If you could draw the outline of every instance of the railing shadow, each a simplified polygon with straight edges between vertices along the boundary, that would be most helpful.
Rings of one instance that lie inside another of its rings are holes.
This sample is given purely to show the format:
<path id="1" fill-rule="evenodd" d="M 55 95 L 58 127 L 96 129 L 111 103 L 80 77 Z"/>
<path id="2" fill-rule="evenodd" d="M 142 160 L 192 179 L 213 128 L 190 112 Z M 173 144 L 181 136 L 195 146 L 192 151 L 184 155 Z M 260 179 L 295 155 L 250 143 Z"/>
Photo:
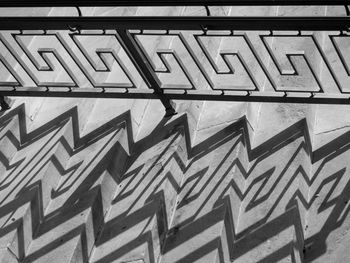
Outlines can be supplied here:
<path id="1" fill-rule="evenodd" d="M 294 233 L 287 242 L 273 249 L 255 261 L 272 262 L 291 256 L 292 260 L 309 262 L 323 256 L 327 251 L 327 239 L 332 232 L 343 225 L 349 212 L 350 181 L 346 172 L 346 163 L 330 173 L 323 172 L 333 160 L 349 150 L 349 131 L 314 151 L 311 147 L 306 120 L 300 120 L 275 136 L 252 149 L 245 118 L 236 121 L 197 145 L 192 147 L 187 117 L 183 115 L 174 120 L 162 119 L 148 136 L 138 141 L 133 141 L 130 112 L 125 112 L 82 137 L 80 136 L 77 109 L 73 108 L 32 131 L 27 131 L 24 104 L 0 116 L 1 132 L 17 117 L 18 126 L 11 126 L 4 136 L 13 144 L 16 151 L 25 151 L 44 139 L 51 141 L 53 145 L 43 151 L 42 157 L 34 159 L 31 155 L 12 164 L 0 148 L 0 160 L 7 171 L 1 181 L 0 236 L 6 236 L 15 230 L 18 243 L 7 248 L 22 262 L 34 262 L 79 236 L 82 262 L 97 262 L 126 261 L 126 255 L 146 244 L 146 254 L 150 262 L 167 261 L 167 256 L 190 242 L 196 243 L 190 252 L 179 253 L 174 261 L 189 262 L 197 261 L 216 250 L 218 262 L 233 261 L 247 254 L 288 229 Z M 42 243 L 36 250 L 31 250 L 31 244 L 86 212 L 90 217 L 84 217 L 61 235 L 57 236 L 57 229 L 50 242 Z M 63 162 L 54 150 L 59 144 L 69 160 L 86 151 L 94 151 L 94 157 L 76 162 L 72 165 Z M 329 212 L 327 218 L 319 224 L 317 231 L 309 235 L 305 228 L 306 217 L 316 217 L 325 211 Z M 247 222 L 236 221 L 262 207 L 265 212 Z M 48 179 L 53 172 L 58 175 L 58 184 L 49 189 Z M 280 151 L 287 151 L 289 158 L 282 161 L 278 158 Z M 219 224 L 221 230 L 214 235 L 206 236 L 209 229 L 216 229 Z M 239 172 L 245 183 L 243 189 L 236 181 Z M 112 250 L 100 249 L 110 242 L 116 242 Z M 270 162 L 273 156 L 284 167 L 277 170 L 277 163 Z M 19 216 L 18 212 L 22 206 L 28 206 L 27 212 Z M 301 163 L 297 157 L 303 153 L 309 158 Z M 54 202 L 61 204 L 53 209 L 48 207 Z M 241 208 L 237 210 L 234 202 L 239 202 Z M 122 141 L 121 137 L 126 138 L 127 149 Z M 317 214 L 303 213 L 312 209 Z M 212 159 L 219 158 L 218 162 L 211 164 Z M 324 196 L 321 202 L 318 197 L 321 192 Z M 266 170 L 260 170 L 261 164 L 266 166 Z M 307 185 L 307 196 L 302 185 Z M 52 163 L 48 172 L 43 170 Z M 309 175 L 312 166 L 317 168 Z"/>

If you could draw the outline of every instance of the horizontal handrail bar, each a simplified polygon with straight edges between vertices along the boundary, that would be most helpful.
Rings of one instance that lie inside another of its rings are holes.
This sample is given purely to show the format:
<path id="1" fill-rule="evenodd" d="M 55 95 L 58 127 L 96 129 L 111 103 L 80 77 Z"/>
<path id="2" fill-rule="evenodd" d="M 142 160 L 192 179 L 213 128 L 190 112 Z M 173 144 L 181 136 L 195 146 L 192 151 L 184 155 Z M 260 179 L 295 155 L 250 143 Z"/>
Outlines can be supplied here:
<path id="1" fill-rule="evenodd" d="M 348 30 L 350 27 L 350 17 L 333 17 L 329 16 L 319 17 L 245 17 L 231 17 L 225 16 L 215 17 L 193 16 L 170 17 L 158 16 L 154 17 L 144 16 L 105 17 L 104 17 L 99 17 L 0 17 L 0 30 L 65 30 L 71 28 L 86 30 L 93 29 L 118 29 L 141 30 L 238 30 L 278 30 L 287 31 L 298 30 L 323 31 Z"/>
<path id="2" fill-rule="evenodd" d="M 58 7 L 81 6 L 200 6 L 204 5 L 221 6 L 236 6 L 240 5 L 247 6 L 260 6 L 283 5 L 303 5 L 301 6 L 310 5 L 350 5 L 350 0 L 148 0 L 97 0 L 78 0 L 74 1 L 68 0 L 15 0 L 2 0 L 0 3 L 0 7 Z"/>
<path id="3" fill-rule="evenodd" d="M 317 97 L 297 97 L 292 94 L 289 96 L 271 96 L 268 92 L 266 95 L 262 92 L 258 95 L 238 95 L 228 94 L 220 95 L 207 93 L 199 91 L 192 94 L 181 94 L 169 92 L 165 95 L 168 99 L 181 100 L 192 100 L 215 101 L 235 101 L 256 102 L 279 103 L 292 103 L 315 104 L 343 104 L 347 105 L 350 104 L 349 96 L 338 97 L 331 94 L 327 96 Z M 52 90 L 43 91 L 39 88 L 30 88 L 27 90 L 15 90 L 9 91 L 0 86 L 0 95 L 7 96 L 45 97 L 57 97 L 80 98 L 109 98 L 114 99 L 118 98 L 123 99 L 160 99 L 157 94 L 144 91 L 128 93 L 130 92 L 120 93 L 122 92 L 110 92 L 106 91 L 102 92 L 94 89 L 89 89 L 81 90 L 78 88 L 74 91 L 66 91 L 64 88 L 62 91 Z"/>

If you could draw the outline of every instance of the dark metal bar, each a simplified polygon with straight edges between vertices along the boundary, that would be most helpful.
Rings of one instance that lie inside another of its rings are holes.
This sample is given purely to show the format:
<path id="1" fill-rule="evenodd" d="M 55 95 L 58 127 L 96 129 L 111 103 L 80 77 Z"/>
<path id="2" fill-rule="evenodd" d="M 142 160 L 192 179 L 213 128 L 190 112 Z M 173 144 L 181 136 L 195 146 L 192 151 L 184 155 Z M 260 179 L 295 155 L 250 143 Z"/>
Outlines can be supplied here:
<path id="1" fill-rule="evenodd" d="M 71 27 L 79 29 L 115 29 L 158 30 L 200 30 L 204 27 L 208 30 L 297 30 L 316 31 L 320 30 L 325 31 L 348 30 L 350 27 L 350 17 L 260 17 L 209 17 L 197 16 L 189 17 L 185 16 L 179 17 L 148 17 L 126 16 L 124 17 L 0 17 L 0 30 L 65 30 Z"/>
<path id="2" fill-rule="evenodd" d="M 177 100 L 185 100 L 220 101 L 231 101 L 254 102 L 283 103 L 293 103 L 316 104 L 350 104 L 350 100 L 349 97 L 332 97 L 331 93 L 329 97 L 298 97 L 288 96 L 280 97 L 265 95 L 267 96 L 261 95 L 258 96 L 254 95 L 232 95 L 226 94 L 222 95 L 214 94 L 179 94 L 173 93 L 175 94 L 168 93 L 166 95 L 168 99 Z M 91 92 L 87 91 L 82 92 L 52 91 L 18 90 L 13 91 L 3 90 L 0 89 L 0 95 L 7 96 L 16 96 L 39 97 L 63 97 L 86 98 L 110 98 L 133 99 L 159 99 L 158 94 L 152 93 L 130 93 L 108 92 Z"/>
<path id="3" fill-rule="evenodd" d="M 236 5 L 249 6 L 255 5 L 256 6 L 283 5 L 344 5 L 349 4 L 349 0 L 149 0 L 97 0 L 77 0 L 73 1 L 69 0 L 55 0 L 57 1 L 49 0 L 2 0 L 0 3 L 0 7 L 52 7 L 85 6 L 201 6 L 205 5 L 220 6 L 232 6 Z"/>
<path id="4" fill-rule="evenodd" d="M 150 86 L 150 88 L 154 90 L 154 94 L 160 99 L 165 108 L 166 112 L 166 116 L 171 116 L 177 114 L 170 100 L 164 95 L 157 77 L 152 69 L 151 65 L 149 63 L 146 58 L 144 58 L 141 52 L 137 46 L 134 40 L 128 31 L 124 30 L 118 30 L 118 37 L 125 50 L 133 61 L 134 64 L 138 69 L 143 78 L 147 81 Z"/>

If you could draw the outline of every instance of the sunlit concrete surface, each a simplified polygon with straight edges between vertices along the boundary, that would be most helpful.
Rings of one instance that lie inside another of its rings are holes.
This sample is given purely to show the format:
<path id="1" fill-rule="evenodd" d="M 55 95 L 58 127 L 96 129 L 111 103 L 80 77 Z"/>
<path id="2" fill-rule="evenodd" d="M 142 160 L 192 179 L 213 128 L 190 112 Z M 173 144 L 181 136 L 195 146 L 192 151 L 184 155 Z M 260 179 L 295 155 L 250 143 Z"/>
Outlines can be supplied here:
<path id="1" fill-rule="evenodd" d="M 60 98 L 33 98 L 11 97 L 11 109 L 0 114 L 0 262 L 259 262 L 350 262 L 350 221 L 349 217 L 350 181 L 349 167 L 350 153 L 350 106 L 264 103 L 175 101 L 178 114 L 170 118 L 164 118 L 164 108 L 158 100 L 87 99 Z M 291 62 L 286 59 L 285 52 L 305 50 L 314 71 L 329 88 L 334 87 L 327 71 L 308 38 L 271 39 L 269 43 L 281 69 L 287 72 L 291 70 Z M 320 7 L 212 7 L 212 14 L 229 16 L 244 15 L 345 15 L 342 7 Z M 205 15 L 205 7 L 139 8 L 110 8 L 81 8 L 84 15 Z M 315 86 L 315 80 L 302 61 L 294 60 L 296 68 L 305 70 L 298 76 L 280 76 L 254 32 L 249 32 L 250 39 L 280 85 L 296 86 L 307 83 L 311 89 Z M 156 50 L 168 48 L 179 50 L 179 56 L 189 60 L 177 39 L 160 38 L 143 40 L 144 46 L 156 63 L 161 63 L 155 54 Z M 75 8 L 30 9 L 1 10 L 1 15 L 75 15 Z M 231 48 L 228 40 L 217 39 L 207 45 L 219 69 L 228 70 L 219 54 L 219 50 Z M 54 72 L 44 73 L 37 70 L 34 75 L 41 81 L 70 81 L 65 71 L 57 66 Z M 231 64 L 237 71 L 225 80 L 249 85 L 249 81 L 237 60 L 231 59 Z M 182 74 L 174 65 L 172 75 L 159 74 L 159 78 L 170 84 L 185 85 Z M 21 39 L 43 65 L 35 50 L 47 40 L 34 36 Z M 114 74 L 90 70 L 97 82 L 123 81 Z M 81 44 L 87 50 L 114 43 L 103 43 L 97 38 L 81 39 Z M 271 88 L 259 69 L 252 67 L 251 71 L 260 82 L 261 88 Z M 320 33 L 317 37 L 326 51 L 330 40 Z M 74 69 L 75 77 L 81 85 L 90 85 Z M 91 55 L 96 67 L 103 67 L 101 58 Z M 193 80 L 200 85 L 204 85 L 203 77 L 198 73 Z M 349 84 L 349 77 L 345 72 L 341 81 Z M 208 67 L 213 81 L 220 81 Z M 22 51 L 22 60 L 30 63 Z M 135 81 L 141 84 L 141 79 L 136 76 Z M 326 54 L 332 56 L 333 49 Z"/>

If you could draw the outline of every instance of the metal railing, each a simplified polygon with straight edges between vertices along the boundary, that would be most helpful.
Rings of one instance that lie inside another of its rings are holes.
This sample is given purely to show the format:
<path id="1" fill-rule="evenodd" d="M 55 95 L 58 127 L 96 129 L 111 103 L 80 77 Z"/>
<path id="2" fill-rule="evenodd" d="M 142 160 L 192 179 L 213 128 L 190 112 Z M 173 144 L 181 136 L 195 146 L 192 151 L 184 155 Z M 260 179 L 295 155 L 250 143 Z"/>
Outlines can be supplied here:
<path id="1" fill-rule="evenodd" d="M 154 17 L 134 16 L 110 17 L 65 17 L 0 17 L 0 61 L 2 65 L 2 72 L 7 72 L 8 77 L 0 80 L 0 94 L 6 96 L 39 96 L 160 99 L 165 107 L 168 116 L 175 113 L 171 103 L 171 99 L 190 100 L 247 101 L 256 102 L 331 103 L 348 104 L 350 100 L 350 16 L 334 17 L 330 16 L 320 17 L 241 17 L 219 16 L 158 16 Z M 186 1 L 187 5 L 207 4 L 214 5 L 271 5 L 328 5 L 345 5 L 350 1 L 297 1 L 277 0 L 213 1 Z M 1 1 L 0 6 L 71 6 L 69 1 Z M 182 1 L 128 1 L 128 6 L 159 5 L 181 5 Z M 125 5 L 125 1 L 106 1 L 99 1 L 99 5 Z M 94 5 L 95 1 L 75 1 L 74 5 L 87 6 Z"/>

